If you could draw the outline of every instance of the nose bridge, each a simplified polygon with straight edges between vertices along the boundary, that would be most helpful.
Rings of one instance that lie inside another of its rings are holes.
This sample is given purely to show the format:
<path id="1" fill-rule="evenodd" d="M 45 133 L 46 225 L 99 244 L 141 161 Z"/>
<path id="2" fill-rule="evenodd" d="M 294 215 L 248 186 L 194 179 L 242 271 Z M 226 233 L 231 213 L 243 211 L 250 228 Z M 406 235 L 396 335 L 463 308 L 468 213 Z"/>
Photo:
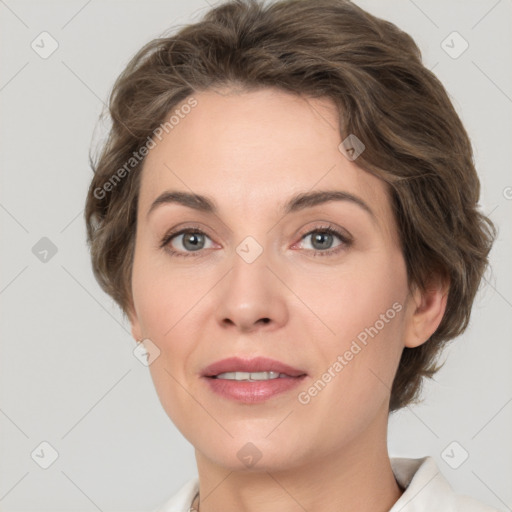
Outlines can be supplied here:
<path id="1" fill-rule="evenodd" d="M 253 236 L 246 236 L 235 248 L 232 258 L 231 271 L 226 277 L 219 300 L 218 321 L 224 324 L 232 324 L 243 330 L 252 330 L 258 325 L 276 324 L 280 325 L 286 320 L 286 306 L 283 286 L 268 267 L 272 267 L 271 249 L 262 244 Z"/>

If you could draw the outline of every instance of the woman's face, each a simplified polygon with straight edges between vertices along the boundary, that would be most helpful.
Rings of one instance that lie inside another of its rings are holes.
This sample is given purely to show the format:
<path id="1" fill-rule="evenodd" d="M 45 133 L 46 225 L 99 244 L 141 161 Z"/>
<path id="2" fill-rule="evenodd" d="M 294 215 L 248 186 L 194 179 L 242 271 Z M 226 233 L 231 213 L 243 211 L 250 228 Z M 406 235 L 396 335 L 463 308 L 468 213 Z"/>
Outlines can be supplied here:
<path id="1" fill-rule="evenodd" d="M 131 319 L 134 338 L 147 339 L 161 352 L 149 367 L 160 401 L 172 421 L 203 457 L 226 468 L 239 469 L 258 460 L 258 468 L 293 467 L 317 457 L 347 450 L 349 446 L 365 446 L 370 450 L 385 434 L 390 390 L 403 347 L 412 341 L 413 310 L 404 261 L 385 184 L 359 167 L 340 151 L 339 123 L 334 106 L 326 100 L 300 98 L 274 89 L 245 93 L 195 93 L 191 108 L 177 109 L 181 114 L 146 158 L 141 179 L 132 284 L 134 309 Z M 294 368 L 303 376 L 260 382 L 243 382 L 203 376 L 206 366 L 234 356 L 247 360 L 264 356 Z M 201 201 L 155 200 L 166 192 L 207 196 L 214 212 Z M 301 194 L 317 194 L 321 191 L 340 192 L 338 200 L 318 201 L 304 199 L 290 203 Z"/>

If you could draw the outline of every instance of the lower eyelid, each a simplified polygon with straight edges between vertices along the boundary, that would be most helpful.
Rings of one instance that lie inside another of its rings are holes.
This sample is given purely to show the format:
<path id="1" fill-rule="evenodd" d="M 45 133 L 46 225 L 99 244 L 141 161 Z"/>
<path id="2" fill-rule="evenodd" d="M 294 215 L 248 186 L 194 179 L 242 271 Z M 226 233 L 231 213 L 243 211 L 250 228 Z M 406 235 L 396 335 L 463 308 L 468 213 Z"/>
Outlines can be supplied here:
<path id="1" fill-rule="evenodd" d="M 314 254 L 315 255 L 327 255 L 335 253 L 350 245 L 353 241 L 345 235 L 332 227 L 319 227 L 310 230 L 301 236 L 300 240 L 294 246 L 313 234 L 318 232 L 331 234 L 341 242 L 336 246 L 325 250 L 311 249 L 306 249 L 306 251 Z M 213 241 L 209 235 L 199 229 L 190 228 L 166 235 L 159 246 L 165 249 L 173 255 L 182 256 L 199 256 L 211 247 L 202 248 L 196 251 L 185 251 L 173 249 L 170 244 L 175 238 L 189 234 L 199 234 L 204 236 L 213 243 Z"/>

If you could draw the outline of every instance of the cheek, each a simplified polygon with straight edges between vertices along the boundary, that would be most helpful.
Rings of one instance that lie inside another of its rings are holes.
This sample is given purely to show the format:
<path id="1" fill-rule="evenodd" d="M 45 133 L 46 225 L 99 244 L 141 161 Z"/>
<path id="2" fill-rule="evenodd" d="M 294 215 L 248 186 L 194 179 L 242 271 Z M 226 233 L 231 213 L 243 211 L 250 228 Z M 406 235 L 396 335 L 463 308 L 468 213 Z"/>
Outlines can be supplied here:
<path id="1" fill-rule="evenodd" d="M 354 337 L 380 320 L 380 316 L 387 313 L 395 319 L 397 306 L 393 309 L 393 304 L 398 303 L 403 305 L 407 292 L 407 281 L 405 264 L 399 251 L 382 251 L 352 258 L 348 264 L 338 269 L 333 268 L 320 272 L 295 275 L 292 287 L 312 314 L 308 315 L 320 325 L 324 325 L 327 338 L 346 340 Z M 397 322 L 387 322 L 386 327 L 390 325 Z"/>
<path id="2" fill-rule="evenodd" d="M 324 396 L 325 403 L 333 403 L 342 410 L 353 409 L 358 410 L 363 404 L 371 408 L 371 402 L 377 408 L 390 390 L 403 345 L 405 301 L 407 294 L 407 280 L 405 263 L 400 252 L 396 251 L 383 252 L 354 260 L 354 264 L 341 272 L 318 276 L 313 280 L 302 281 L 302 295 L 310 307 L 322 321 L 324 328 L 313 316 L 311 321 L 319 325 L 324 334 L 314 348 L 321 364 L 316 367 L 317 378 L 331 379 L 324 373 L 329 371 L 337 376 L 331 380 L 334 384 Z"/>
<path id="3" fill-rule="evenodd" d="M 140 239 L 140 245 L 136 247 L 133 265 L 132 278 L 132 292 L 136 311 L 144 336 L 161 342 L 170 335 L 175 325 L 179 325 L 178 320 L 185 315 L 196 294 L 194 285 L 185 282 L 181 273 L 172 272 L 165 259 L 162 255 L 148 247 L 149 242 Z"/>
<path id="4" fill-rule="evenodd" d="M 185 380 L 184 373 L 193 349 L 193 340 L 196 336 L 193 331 L 198 323 L 195 318 L 196 310 L 194 306 L 198 301 L 198 295 L 201 291 L 198 287 L 191 283 L 180 273 L 166 271 L 141 255 L 133 260 L 132 288 L 135 305 L 143 336 L 153 341 L 160 351 L 159 355 L 148 368 L 158 397 L 163 408 L 179 430 L 185 435 L 190 421 L 188 412 L 193 406 L 190 396 L 182 387 Z"/>
<path id="5" fill-rule="evenodd" d="M 141 249 L 135 256 L 132 277 L 132 290 L 138 318 L 143 336 L 153 341 L 160 351 L 159 356 L 149 367 L 155 387 L 164 407 L 169 413 L 175 409 L 176 398 L 180 393 L 178 382 L 183 382 L 183 375 L 194 349 L 194 345 L 205 319 L 198 318 L 201 313 L 201 299 L 209 289 L 203 276 L 182 271 L 179 267 L 173 268 L 166 262 Z"/>

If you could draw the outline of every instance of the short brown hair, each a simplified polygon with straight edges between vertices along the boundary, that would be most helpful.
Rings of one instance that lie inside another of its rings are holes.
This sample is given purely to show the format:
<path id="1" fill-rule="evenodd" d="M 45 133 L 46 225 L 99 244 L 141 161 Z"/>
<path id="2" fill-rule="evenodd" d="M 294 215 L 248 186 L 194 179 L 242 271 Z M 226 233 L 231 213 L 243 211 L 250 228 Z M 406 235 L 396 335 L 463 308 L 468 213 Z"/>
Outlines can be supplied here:
<path id="1" fill-rule="evenodd" d="M 135 163 L 129 172 L 119 173 L 114 184 L 112 178 L 147 141 L 173 108 L 196 92 L 219 86 L 236 86 L 247 90 L 268 87 L 306 96 L 331 99 L 339 109 L 341 139 L 353 133 L 365 144 L 365 150 L 357 159 L 358 166 L 388 182 L 407 269 L 409 284 L 425 288 L 433 274 L 443 276 L 450 284 L 445 314 L 437 330 L 427 342 L 415 348 L 404 348 L 391 392 L 390 412 L 417 401 L 424 377 L 431 377 L 438 369 L 438 356 L 446 342 L 464 331 L 468 323 L 473 301 L 488 261 L 488 255 L 496 233 L 492 222 L 478 211 L 480 185 L 474 165 L 470 140 L 443 86 L 433 73 L 423 66 L 419 49 L 411 37 L 391 23 L 373 16 L 347 0 L 283 0 L 267 5 L 255 0 L 228 1 L 209 11 L 201 21 L 182 28 L 176 34 L 151 41 L 135 55 L 114 84 L 109 103 L 112 126 L 108 138 L 97 161 L 91 164 L 95 173 L 87 197 L 85 215 L 94 273 L 101 286 L 127 314 L 132 306 L 131 278 L 140 174 L 144 160 Z"/>

